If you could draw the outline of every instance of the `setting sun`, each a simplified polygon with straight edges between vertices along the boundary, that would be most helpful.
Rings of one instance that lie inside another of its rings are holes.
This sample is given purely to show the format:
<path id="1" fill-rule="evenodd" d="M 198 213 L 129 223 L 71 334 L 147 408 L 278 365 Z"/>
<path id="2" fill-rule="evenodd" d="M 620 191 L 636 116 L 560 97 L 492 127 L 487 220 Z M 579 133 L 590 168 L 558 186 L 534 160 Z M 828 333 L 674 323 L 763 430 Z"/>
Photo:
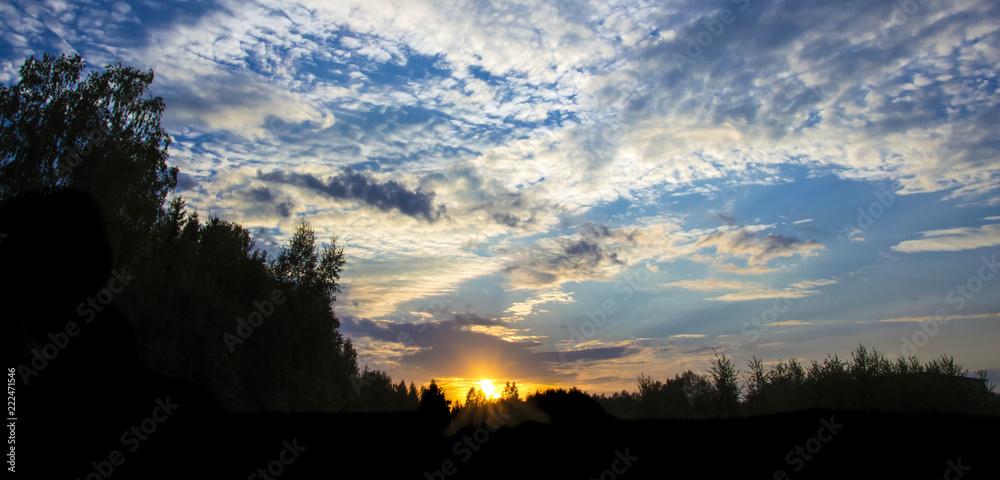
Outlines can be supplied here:
<path id="1" fill-rule="evenodd" d="M 493 384 L 491 380 L 483 380 L 479 382 L 479 386 L 487 397 L 488 398 L 494 398 L 496 392 Z"/>

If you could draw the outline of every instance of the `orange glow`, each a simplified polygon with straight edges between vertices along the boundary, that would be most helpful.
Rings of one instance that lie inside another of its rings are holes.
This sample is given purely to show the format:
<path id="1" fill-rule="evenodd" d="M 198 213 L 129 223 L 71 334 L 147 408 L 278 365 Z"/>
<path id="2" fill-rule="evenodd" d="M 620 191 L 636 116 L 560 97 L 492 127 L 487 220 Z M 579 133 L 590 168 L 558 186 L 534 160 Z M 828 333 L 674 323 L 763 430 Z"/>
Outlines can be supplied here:
<path id="1" fill-rule="evenodd" d="M 484 388 L 482 376 L 478 378 L 458 377 L 435 378 L 437 383 L 445 392 L 446 398 L 454 402 L 465 403 L 466 395 L 470 387 L 482 388 L 488 397 L 492 395 Z M 520 399 L 524 400 L 529 394 L 534 394 L 536 390 L 543 391 L 549 388 L 570 388 L 565 386 L 529 382 L 516 379 L 497 379 L 497 376 L 485 381 L 492 382 L 494 390 L 491 398 L 497 400 L 500 396 L 507 381 L 516 382 Z"/>
<path id="2" fill-rule="evenodd" d="M 496 390 L 493 384 L 493 381 L 487 379 L 479 382 L 479 386 L 485 394 L 487 398 L 492 399 L 496 397 Z"/>

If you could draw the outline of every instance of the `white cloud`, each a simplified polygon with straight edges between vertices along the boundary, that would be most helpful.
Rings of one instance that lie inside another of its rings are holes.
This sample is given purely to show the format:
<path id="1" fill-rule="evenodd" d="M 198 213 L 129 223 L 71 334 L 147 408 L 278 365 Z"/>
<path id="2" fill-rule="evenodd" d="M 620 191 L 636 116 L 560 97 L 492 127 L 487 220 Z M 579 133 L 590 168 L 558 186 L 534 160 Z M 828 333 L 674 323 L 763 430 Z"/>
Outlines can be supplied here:
<path id="1" fill-rule="evenodd" d="M 805 281 L 792 284 L 782 289 L 773 288 L 761 283 L 751 282 L 744 282 L 709 278 L 705 279 L 677 281 L 659 285 L 668 288 L 682 288 L 687 290 L 702 291 L 739 290 L 738 292 L 730 293 L 708 299 L 717 301 L 730 302 L 780 298 L 800 298 L 821 293 L 816 287 L 826 286 L 838 283 L 835 279 L 823 279 L 812 281 Z"/>
<path id="2" fill-rule="evenodd" d="M 922 238 L 904 241 L 892 247 L 892 250 L 909 253 L 939 251 L 958 251 L 1000 245 L 1000 224 L 993 224 L 980 227 L 967 227 L 926 231 L 921 233 Z"/>

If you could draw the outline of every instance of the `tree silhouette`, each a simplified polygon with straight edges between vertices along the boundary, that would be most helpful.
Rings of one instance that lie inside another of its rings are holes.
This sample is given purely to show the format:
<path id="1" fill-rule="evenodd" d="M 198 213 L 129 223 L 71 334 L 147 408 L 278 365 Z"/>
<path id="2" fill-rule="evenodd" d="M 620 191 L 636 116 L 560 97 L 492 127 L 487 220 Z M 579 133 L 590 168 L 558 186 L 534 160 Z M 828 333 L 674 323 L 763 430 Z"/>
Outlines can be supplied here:
<path id="1" fill-rule="evenodd" d="M 714 395 L 717 403 L 718 413 L 725 415 L 729 415 L 735 413 L 739 405 L 739 399 L 742 389 L 738 382 L 738 375 L 734 364 L 724 355 L 719 356 L 717 353 L 716 359 L 712 361 L 709 370 L 713 381 L 714 391 Z"/>
<path id="2" fill-rule="evenodd" d="M 481 408 L 487 403 L 487 399 L 482 389 L 473 386 L 467 391 L 465 403 L 466 408 L 474 410 Z"/>
<path id="3" fill-rule="evenodd" d="M 92 72 L 81 82 L 85 63 L 80 56 L 52 56 L 46 53 L 41 60 L 30 57 L 20 68 L 21 81 L 15 85 L 0 85 L 0 201 L 28 191 L 48 191 L 57 186 L 72 186 L 89 192 L 97 202 L 107 223 L 116 265 L 130 264 L 147 244 L 143 239 L 151 233 L 167 194 L 175 187 L 178 168 L 165 165 L 170 138 L 159 122 L 165 106 L 161 98 L 147 96 L 154 74 L 116 63 L 106 66 L 103 72 Z"/>
<path id="4" fill-rule="evenodd" d="M 419 411 L 430 423 L 436 426 L 442 426 L 447 423 L 450 416 L 450 409 L 451 401 L 446 399 L 444 391 L 440 389 L 434 378 L 426 389 L 421 387 Z"/>
<path id="5" fill-rule="evenodd" d="M 295 288 L 301 288 L 307 291 L 319 293 L 321 299 L 329 299 L 328 303 L 336 300 L 335 293 L 340 292 L 338 282 L 345 261 L 344 250 L 336 245 L 336 237 L 331 238 L 331 244 L 318 251 L 316 244 L 316 234 L 307 221 L 300 219 L 287 247 L 282 248 L 272 266 L 272 270 L 277 278 L 290 284 Z"/>
<path id="6" fill-rule="evenodd" d="M 501 399 L 505 401 L 519 401 L 519 396 L 518 389 L 515 382 L 512 383 L 508 381 L 505 385 L 504 389 L 501 395 Z"/>

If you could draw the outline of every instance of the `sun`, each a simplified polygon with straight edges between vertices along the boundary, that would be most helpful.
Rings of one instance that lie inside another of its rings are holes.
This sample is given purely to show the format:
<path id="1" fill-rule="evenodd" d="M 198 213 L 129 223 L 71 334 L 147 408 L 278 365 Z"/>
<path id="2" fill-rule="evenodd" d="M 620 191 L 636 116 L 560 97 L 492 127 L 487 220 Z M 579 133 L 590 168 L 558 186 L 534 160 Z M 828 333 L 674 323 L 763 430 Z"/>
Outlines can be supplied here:
<path id="1" fill-rule="evenodd" d="M 483 380 L 479 382 L 479 386 L 486 396 L 488 398 L 492 398 L 495 396 L 496 392 L 492 381 L 487 379 L 488 380 Z"/>

